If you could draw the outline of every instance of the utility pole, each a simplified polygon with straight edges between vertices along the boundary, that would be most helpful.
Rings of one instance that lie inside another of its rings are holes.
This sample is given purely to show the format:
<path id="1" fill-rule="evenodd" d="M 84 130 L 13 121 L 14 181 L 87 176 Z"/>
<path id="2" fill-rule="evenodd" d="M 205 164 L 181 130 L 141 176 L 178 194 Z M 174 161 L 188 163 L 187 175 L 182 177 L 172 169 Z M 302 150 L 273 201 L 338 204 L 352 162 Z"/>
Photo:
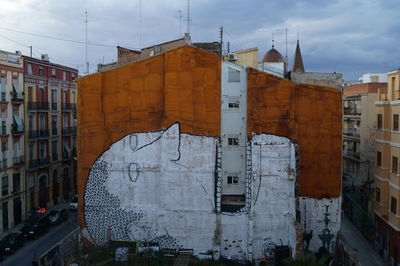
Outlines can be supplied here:
<path id="1" fill-rule="evenodd" d="M 86 74 L 89 75 L 89 70 L 88 53 L 88 24 L 87 15 L 87 11 L 85 11 L 85 16 L 86 32 Z"/>
<path id="2" fill-rule="evenodd" d="M 227 45 L 227 52 L 230 53 L 230 44 L 228 40 Z"/>
<path id="3" fill-rule="evenodd" d="M 141 50 L 142 44 L 142 2 L 143 1 L 139 0 L 139 13 L 140 11 L 139 18 L 139 25 L 140 23 L 139 28 L 139 47 Z"/>
<path id="4" fill-rule="evenodd" d="M 187 0 L 187 33 L 190 34 L 190 20 L 191 22 L 190 15 L 190 0 Z"/>
<path id="5" fill-rule="evenodd" d="M 32 45 L 28 48 L 30 48 L 30 57 L 32 57 Z"/>
<path id="6" fill-rule="evenodd" d="M 223 51 L 223 26 L 221 26 L 220 29 L 220 40 L 221 54 L 223 53 L 222 49 Z"/>

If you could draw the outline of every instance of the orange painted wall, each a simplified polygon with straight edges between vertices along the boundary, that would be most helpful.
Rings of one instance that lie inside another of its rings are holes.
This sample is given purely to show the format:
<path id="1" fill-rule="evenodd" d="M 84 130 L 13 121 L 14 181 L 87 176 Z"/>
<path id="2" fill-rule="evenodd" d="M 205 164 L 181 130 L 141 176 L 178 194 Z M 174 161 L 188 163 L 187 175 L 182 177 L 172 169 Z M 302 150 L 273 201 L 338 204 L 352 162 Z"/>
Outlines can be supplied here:
<path id="1" fill-rule="evenodd" d="M 324 87 L 298 84 L 252 69 L 248 69 L 248 135 L 255 133 L 269 133 L 288 137 L 299 145 L 299 169 L 300 173 L 299 184 L 299 195 L 315 198 L 332 197 L 339 197 L 341 189 L 341 163 L 342 119 L 342 92 L 336 89 Z"/>
<path id="2" fill-rule="evenodd" d="M 180 122 L 182 132 L 212 136 L 220 136 L 220 120 L 221 62 L 218 56 L 190 46 L 186 46 L 153 57 L 108 71 L 91 75 L 78 80 L 78 180 L 79 212 L 82 212 L 84 190 L 89 170 L 93 163 L 112 143 L 133 132 L 144 132 L 157 130 L 167 127 L 175 122 Z M 79 215 L 79 222 L 83 226 L 83 215 Z"/>

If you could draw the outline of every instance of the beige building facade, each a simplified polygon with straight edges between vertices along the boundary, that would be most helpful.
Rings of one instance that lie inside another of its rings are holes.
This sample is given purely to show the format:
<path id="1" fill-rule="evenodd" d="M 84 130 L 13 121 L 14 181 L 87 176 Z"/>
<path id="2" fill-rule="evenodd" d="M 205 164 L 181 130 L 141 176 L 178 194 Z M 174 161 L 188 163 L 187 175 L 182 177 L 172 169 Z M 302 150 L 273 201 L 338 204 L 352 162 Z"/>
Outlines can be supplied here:
<path id="1" fill-rule="evenodd" d="M 1 127 L 0 133 L 1 137 L 0 176 L 1 180 L 1 215 L 0 234 L 9 229 L 21 223 L 25 218 L 25 187 L 24 180 L 25 176 L 24 157 L 24 125 L 22 119 L 24 110 L 23 81 L 23 60 L 19 54 L 0 51 L 0 87 L 1 93 L 0 97 Z"/>
<path id="2" fill-rule="evenodd" d="M 376 222 L 376 230 L 375 239 L 377 247 L 384 255 L 389 260 L 398 264 L 400 260 L 399 256 L 400 240 L 399 242 L 400 221 L 400 148 L 400 129 L 399 125 L 400 107 L 400 69 L 388 73 L 388 86 L 382 89 L 378 89 L 378 98 L 375 104 L 377 109 L 376 122 L 377 126 L 376 137 L 376 146 L 374 178 L 375 180 L 374 210 Z"/>

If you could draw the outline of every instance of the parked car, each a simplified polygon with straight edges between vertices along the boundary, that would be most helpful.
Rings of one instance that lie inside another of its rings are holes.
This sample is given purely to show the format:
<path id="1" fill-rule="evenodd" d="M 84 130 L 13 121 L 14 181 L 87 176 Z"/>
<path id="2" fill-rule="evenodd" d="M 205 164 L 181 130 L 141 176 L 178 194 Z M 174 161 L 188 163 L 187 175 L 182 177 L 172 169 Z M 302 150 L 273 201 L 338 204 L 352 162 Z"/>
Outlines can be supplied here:
<path id="1" fill-rule="evenodd" d="M 48 216 L 49 215 L 39 214 L 32 217 L 24 223 L 24 225 L 20 232 L 22 232 L 24 237 L 30 239 L 35 239 L 39 237 L 41 235 L 48 232 L 50 225 L 50 220 Z"/>
<path id="2" fill-rule="evenodd" d="M 17 249 L 23 246 L 25 240 L 22 233 L 20 232 L 15 232 L 17 233 L 12 233 L 8 234 L 1 240 L 0 245 L 1 253 L 6 254 L 10 254 L 14 253 Z"/>
<path id="3" fill-rule="evenodd" d="M 69 209 L 72 210 L 77 210 L 78 208 L 78 200 L 77 195 L 76 195 L 72 197 L 69 205 Z"/>
<path id="4" fill-rule="evenodd" d="M 60 224 L 65 221 L 67 220 L 69 215 L 66 209 L 62 208 L 58 209 L 54 209 L 50 211 L 48 215 L 50 222 L 51 225 L 55 225 Z"/>

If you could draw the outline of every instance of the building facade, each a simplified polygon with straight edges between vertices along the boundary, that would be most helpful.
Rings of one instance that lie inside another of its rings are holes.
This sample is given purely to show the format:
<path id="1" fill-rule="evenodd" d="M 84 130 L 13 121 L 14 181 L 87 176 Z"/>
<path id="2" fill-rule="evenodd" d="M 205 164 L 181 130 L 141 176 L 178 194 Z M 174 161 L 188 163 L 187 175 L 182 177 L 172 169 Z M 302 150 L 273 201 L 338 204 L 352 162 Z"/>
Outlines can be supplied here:
<path id="1" fill-rule="evenodd" d="M 375 103 L 377 109 L 376 122 L 376 154 L 374 176 L 375 181 L 374 210 L 376 226 L 375 234 L 374 238 L 377 248 L 382 256 L 396 265 L 400 265 L 400 232 L 400 208 L 399 204 L 400 198 L 400 171 L 399 167 L 400 149 L 400 129 L 399 125 L 400 107 L 400 69 L 387 73 L 388 86 L 384 89 L 378 89 L 378 99 Z"/>
<path id="2" fill-rule="evenodd" d="M 24 124 L 22 119 L 24 111 L 23 78 L 23 61 L 19 53 L 12 53 L 0 51 L 0 85 L 1 95 L 0 101 L 1 123 L 1 156 L 0 163 L 1 193 L 1 221 L 0 234 L 5 231 L 21 223 L 25 218 L 25 185 L 24 180 L 25 176 L 24 157 Z"/>
<path id="3" fill-rule="evenodd" d="M 241 260 L 255 260 L 272 257 L 274 248 L 288 251 L 294 257 L 303 251 L 302 233 L 310 234 L 309 251 L 317 251 L 323 244 L 329 251 L 333 249 L 340 223 L 341 186 L 342 92 L 336 89 L 311 85 L 297 84 L 264 72 L 222 61 L 220 56 L 189 46 L 183 46 L 112 70 L 87 76 L 78 80 L 79 104 L 79 134 L 78 172 L 79 222 L 83 236 L 96 245 L 104 245 L 111 239 L 148 241 L 157 243 L 161 249 L 192 249 L 194 256 L 211 251 L 216 259 L 221 256 Z M 327 214 L 329 223 L 322 222 Z M 319 237 L 327 239 L 324 245 Z"/>
<path id="4" fill-rule="evenodd" d="M 41 59 L 29 57 L 24 57 L 24 63 L 25 119 L 26 123 L 25 132 L 26 186 L 27 194 L 26 204 L 28 211 L 38 207 L 49 207 L 71 198 L 76 184 L 76 149 L 76 103 L 77 97 L 74 79 L 78 77 L 78 70 L 49 62 L 48 55 L 42 55 Z"/>

